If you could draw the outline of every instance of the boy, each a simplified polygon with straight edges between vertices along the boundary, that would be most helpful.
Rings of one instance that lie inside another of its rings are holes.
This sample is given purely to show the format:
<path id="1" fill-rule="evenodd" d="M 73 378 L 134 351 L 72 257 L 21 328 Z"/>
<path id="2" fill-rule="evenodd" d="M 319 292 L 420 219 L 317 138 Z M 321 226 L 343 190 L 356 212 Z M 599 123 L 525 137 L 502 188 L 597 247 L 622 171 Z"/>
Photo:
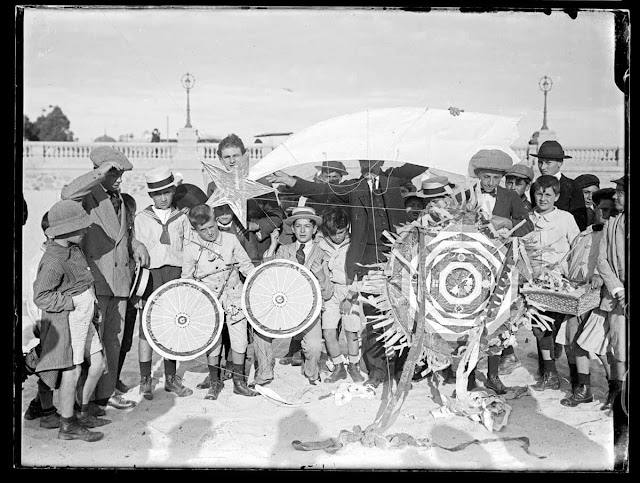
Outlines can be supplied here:
<path id="1" fill-rule="evenodd" d="M 615 207 L 620 213 L 608 221 L 601 242 L 597 268 L 604 282 L 604 294 L 599 308 L 607 312 L 607 319 L 609 326 L 608 338 L 609 344 L 607 355 L 610 365 L 609 389 L 607 399 L 601 410 L 607 410 L 612 409 L 618 396 L 622 391 L 627 369 L 627 333 L 629 320 L 627 311 L 626 286 L 626 245 L 627 241 L 626 226 L 626 194 L 628 179 L 626 175 L 615 180 L 616 185 L 614 197 Z"/>
<path id="2" fill-rule="evenodd" d="M 43 311 L 40 332 L 42 351 L 36 370 L 47 383 L 51 389 L 55 389 L 57 376 L 50 371 L 62 371 L 59 390 L 60 404 L 60 427 L 57 438 L 69 440 L 77 439 L 92 442 L 102 439 L 103 433 L 90 431 L 86 428 L 93 428 L 108 424 L 110 420 L 98 418 L 89 412 L 90 398 L 105 368 L 101 342 L 93 322 L 97 304 L 93 278 L 80 244 L 91 223 L 91 219 L 80 204 L 70 200 L 62 200 L 49 210 L 46 249 L 40 262 L 33 288 L 35 305 Z M 86 358 L 91 362 L 82 391 L 82 403 L 80 415 L 76 416 L 74 409 L 75 398 L 81 367 Z"/>
<path id="3" fill-rule="evenodd" d="M 584 198 L 584 201 L 587 212 L 587 226 L 592 225 L 595 221 L 595 208 L 596 206 L 593 200 L 593 194 L 600 189 L 600 181 L 598 177 L 592 174 L 583 174 L 576 177 L 574 181 L 581 190 Z"/>
<path id="4" fill-rule="evenodd" d="M 322 218 L 316 215 L 313 208 L 306 206 L 297 206 L 292 211 L 292 215 L 285 220 L 285 224 L 293 227 L 295 242 L 287 245 L 278 246 L 277 232 L 271 235 L 272 244 L 264 255 L 264 260 L 269 261 L 273 259 L 285 259 L 296 262 L 310 269 L 318 279 L 323 300 L 329 300 L 333 293 L 333 285 L 330 280 L 330 275 L 326 266 L 328 258 L 325 252 L 318 247 L 318 242 L 314 240 L 318 227 L 322 222 Z M 322 337 L 321 316 L 302 332 L 302 350 L 305 361 L 302 367 L 302 372 L 312 386 L 321 381 L 318 364 L 322 348 Z M 254 331 L 254 348 L 258 366 L 255 378 L 250 386 L 269 384 L 273 379 L 273 371 L 274 361 L 272 343 L 272 339 Z"/>
<path id="5" fill-rule="evenodd" d="M 517 192 L 521 199 L 526 211 L 530 212 L 532 208 L 532 204 L 528 199 L 525 193 L 529 190 L 534 177 L 533 169 L 524 162 L 520 162 L 515 164 L 507 170 L 505 177 L 505 188 Z"/>
<path id="6" fill-rule="evenodd" d="M 580 338 L 583 334 L 587 335 L 584 330 L 592 312 L 592 310 L 580 316 L 567 316 L 555 341 L 564 345 L 569 366 L 572 389 L 572 396 L 560 400 L 563 406 L 574 407 L 580 404 L 594 401 L 591 391 L 589 350 L 579 345 Z M 600 242 L 604 233 L 603 228 L 604 224 L 609 218 L 609 209 L 604 217 L 599 205 L 607 205 L 613 202 L 613 193 L 609 194 L 607 199 L 606 194 L 594 195 L 595 209 L 595 223 L 589 226 L 574 239 L 568 259 L 569 265 L 567 277 L 572 280 L 588 281 L 592 288 L 600 288 L 603 283 L 597 269 Z M 595 331 L 591 336 L 583 340 L 584 345 L 589 346 L 593 344 L 602 345 L 604 337 L 596 341 L 597 337 Z M 593 350 L 601 359 L 609 379 L 610 371 L 605 355 L 600 355 L 601 351 L 597 349 Z"/>
<path id="7" fill-rule="evenodd" d="M 521 237 L 532 231 L 533 226 L 519 195 L 515 192 L 499 186 L 501 180 L 513 165 L 512 158 L 504 151 L 494 149 L 490 150 L 480 150 L 470 159 L 470 165 L 480 182 L 481 193 L 478 202 L 487 217 L 501 236 L 510 236 Z M 512 346 L 503 350 L 502 355 L 489 355 L 487 361 L 487 379 L 483 386 L 499 394 L 506 394 L 506 388 L 499 377 L 499 365 L 501 357 L 515 357 Z M 468 389 L 475 387 L 475 368 L 469 375 Z M 519 224 L 522 220 L 526 220 L 524 224 L 510 234 L 510 230 Z"/>
<path id="8" fill-rule="evenodd" d="M 179 210 L 174 207 L 173 199 L 178 182 L 169 168 L 159 167 L 145 173 L 148 193 L 154 203 L 135 215 L 134 230 L 136 238 L 146 245 L 149 253 L 150 284 L 152 287 L 148 293 L 152 293 L 167 282 L 180 278 L 182 268 L 183 248 L 183 239 L 188 238 L 190 229 L 185 209 Z M 139 329 L 139 352 L 140 382 L 139 391 L 148 401 L 153 399 L 151 371 L 153 351 L 144 334 L 141 323 Z M 177 361 L 164 358 L 165 391 L 175 393 L 179 398 L 191 395 L 193 391 L 182 384 L 181 379 L 176 375 Z M 146 300 L 142 300 L 142 308 L 146 304 Z"/>
<path id="9" fill-rule="evenodd" d="M 327 266 L 333 286 L 333 294 L 330 299 L 325 302 L 325 309 L 322 313 L 321 327 L 328 354 L 334 365 L 333 373 L 323 382 L 333 383 L 341 379 L 346 379 L 348 373 L 354 383 L 365 381 L 359 370 L 360 352 L 359 337 L 362 327 L 359 314 L 352 312 L 351 307 L 346 307 L 343 313 L 340 305 L 345 299 L 350 298 L 350 291 L 346 281 L 345 264 L 346 255 L 350 242 L 350 222 L 347 211 L 340 207 L 330 207 L 323 210 L 321 229 L 324 236 L 319 238 L 318 246 L 327 254 L 328 258 Z M 338 324 L 341 319 L 347 341 L 348 363 L 346 371 L 338 338 Z"/>
<path id="10" fill-rule="evenodd" d="M 408 192 L 402 195 L 404 205 L 408 215 L 409 221 L 416 221 L 420 216 L 422 212 L 425 208 L 425 203 L 423 199 L 419 197 L 417 192 Z"/>
<path id="11" fill-rule="evenodd" d="M 40 378 L 37 380 L 38 391 L 35 397 L 30 403 L 28 408 L 24 416 L 26 420 L 32 420 L 40 418 L 40 427 L 46 429 L 60 428 L 60 415 L 53 403 L 53 399 L 54 391 Z M 29 265 L 29 270 L 26 274 L 27 278 L 25 288 L 26 307 L 29 318 L 33 325 L 33 334 L 38 340 L 40 337 L 40 329 L 42 313 L 35 304 L 33 300 L 33 283 L 36 277 L 39 265 L 47 246 L 46 241 L 42 243 L 39 251 Z M 46 236 L 46 231 L 49 227 L 48 216 L 48 212 L 44 214 L 41 223 L 41 227 Z M 38 358 L 41 353 L 41 346 L 39 342 L 34 349 Z"/>
<path id="12" fill-rule="evenodd" d="M 560 182 L 555 176 L 547 175 L 542 175 L 533 184 L 532 190 L 535 200 L 535 207 L 530 214 L 535 230 L 528 236 L 539 248 L 543 247 L 547 249 L 538 260 L 531 260 L 550 267 L 555 267 L 563 274 L 568 274 L 568 266 L 565 256 L 570 251 L 570 245 L 580 232 L 573 215 L 566 211 L 558 209 L 555 205 L 560 196 Z M 540 351 L 542 375 L 540 381 L 531 388 L 537 391 L 543 391 L 547 389 L 559 389 L 560 385 L 555 362 L 556 352 L 554 345 L 554 341 L 559 325 L 564 318 L 564 314 L 552 312 L 545 313 L 554 319 L 551 332 L 536 327 L 532 329 Z"/>
<path id="13" fill-rule="evenodd" d="M 241 308 L 242 283 L 238 271 L 247 278 L 255 268 L 246 252 L 235 235 L 229 232 L 220 231 L 215 218 L 214 209 L 204 203 L 190 208 L 188 216 L 189 221 L 199 238 L 185 244 L 181 273 L 181 278 L 193 279 L 204 283 L 220 300 L 225 312 L 225 323 L 229 331 L 233 369 L 234 393 L 247 397 L 257 396 L 258 393 L 247 387 L 244 375 L 245 369 L 244 365 L 248 343 L 247 328 L 247 321 Z M 224 387 L 223 383 L 220 379 L 219 362 L 222 344 L 220 340 L 207 353 L 207 361 L 209 372 L 209 389 L 204 399 L 216 400 Z"/>

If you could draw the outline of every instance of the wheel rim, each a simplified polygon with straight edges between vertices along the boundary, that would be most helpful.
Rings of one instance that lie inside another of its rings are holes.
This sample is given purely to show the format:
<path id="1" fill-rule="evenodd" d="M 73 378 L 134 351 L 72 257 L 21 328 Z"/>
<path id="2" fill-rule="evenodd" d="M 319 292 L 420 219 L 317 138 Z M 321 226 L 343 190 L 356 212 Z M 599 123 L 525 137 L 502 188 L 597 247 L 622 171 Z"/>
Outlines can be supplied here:
<path id="1" fill-rule="evenodd" d="M 202 283 L 187 279 L 177 279 L 165 284 L 152 293 L 145 305 L 142 318 L 143 330 L 147 340 L 154 350 L 164 357 L 176 360 L 188 360 L 193 359 L 204 353 L 214 346 L 221 334 L 223 319 L 223 311 L 220 303 L 213 293 Z"/>
<path id="2" fill-rule="evenodd" d="M 286 260 L 273 260 L 259 266 L 246 280 L 243 288 L 242 301 L 242 307 L 249 322 L 259 333 L 272 338 L 286 338 L 300 333 L 312 324 L 319 316 L 322 306 L 322 300 L 320 288 L 316 278 L 307 268 L 294 262 Z"/>

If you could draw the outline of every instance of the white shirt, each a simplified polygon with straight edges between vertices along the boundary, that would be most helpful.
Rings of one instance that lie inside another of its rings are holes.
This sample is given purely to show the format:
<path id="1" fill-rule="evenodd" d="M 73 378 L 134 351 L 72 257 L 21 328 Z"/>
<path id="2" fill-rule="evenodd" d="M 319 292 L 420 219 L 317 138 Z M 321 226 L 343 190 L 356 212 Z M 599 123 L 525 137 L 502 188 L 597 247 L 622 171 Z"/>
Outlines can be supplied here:
<path id="1" fill-rule="evenodd" d="M 153 204 L 152 208 L 154 212 L 158 217 L 163 224 L 167 224 L 166 223 L 172 211 L 172 209 L 171 208 L 167 209 L 160 209 L 156 208 Z"/>
<path id="2" fill-rule="evenodd" d="M 371 192 L 374 189 L 378 189 L 379 187 L 379 175 L 375 175 L 371 173 L 370 172 L 367 176 L 367 181 Z"/>
<path id="3" fill-rule="evenodd" d="M 491 194 L 487 193 L 481 193 L 481 206 L 486 213 L 491 218 L 496 201 L 496 196 L 492 196 Z M 493 193 L 496 194 L 495 190 Z"/>

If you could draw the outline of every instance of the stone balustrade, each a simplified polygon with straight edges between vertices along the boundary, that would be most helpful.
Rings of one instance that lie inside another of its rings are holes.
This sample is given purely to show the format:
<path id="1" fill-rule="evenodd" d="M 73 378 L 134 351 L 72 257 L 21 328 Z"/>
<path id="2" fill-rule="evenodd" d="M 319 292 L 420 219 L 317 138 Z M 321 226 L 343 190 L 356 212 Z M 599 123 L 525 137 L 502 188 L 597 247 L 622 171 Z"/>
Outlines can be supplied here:
<path id="1" fill-rule="evenodd" d="M 128 174 L 125 181 L 127 190 L 133 193 L 144 190 L 144 172 L 158 166 L 170 166 L 182 172 L 188 173 L 192 179 L 203 179 L 201 160 L 217 161 L 217 143 L 196 143 L 191 145 L 196 155 L 185 158 L 179 149 L 185 144 L 164 142 L 156 143 L 140 143 L 118 142 L 113 143 L 45 142 L 23 141 L 23 184 L 25 190 L 57 190 L 89 168 L 89 154 L 92 149 L 101 145 L 111 146 L 121 151 L 131 160 L 134 167 L 132 173 Z M 624 153 L 620 147 L 567 147 L 564 151 L 573 158 L 563 164 L 563 172 L 571 178 L 587 172 L 594 174 L 605 182 L 624 173 Z M 274 148 L 261 144 L 246 145 L 250 153 L 250 165 L 254 164 Z M 535 167 L 536 157 L 527 156 L 527 146 L 517 146 L 513 148 L 518 157 Z"/>

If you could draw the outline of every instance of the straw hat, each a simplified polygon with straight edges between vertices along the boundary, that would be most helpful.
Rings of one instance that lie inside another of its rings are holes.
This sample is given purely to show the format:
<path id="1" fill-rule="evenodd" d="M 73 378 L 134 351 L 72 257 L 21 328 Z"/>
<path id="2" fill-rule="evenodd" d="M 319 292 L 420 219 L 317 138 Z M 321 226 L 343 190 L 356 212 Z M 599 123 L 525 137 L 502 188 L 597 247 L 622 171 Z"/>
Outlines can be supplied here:
<path id="1" fill-rule="evenodd" d="M 447 195 L 446 187 L 449 185 L 449 179 L 445 176 L 434 176 L 436 177 L 429 178 L 422 181 L 421 189 L 415 196 L 422 198 L 432 198 L 441 197 Z"/>
<path id="2" fill-rule="evenodd" d="M 96 168 L 108 161 L 115 161 L 121 165 L 124 171 L 132 170 L 133 168 L 132 164 L 124 154 L 117 150 L 109 146 L 100 146 L 91 150 L 89 157 Z"/>
<path id="3" fill-rule="evenodd" d="M 48 215 L 49 226 L 45 232 L 48 237 L 54 237 L 71 233 L 89 227 L 92 223 L 90 218 L 80 203 L 70 200 L 63 200 L 58 202 L 49 210 Z"/>
<path id="4" fill-rule="evenodd" d="M 151 170 L 145 173 L 145 180 L 147 184 L 147 191 L 150 193 L 164 189 L 173 186 L 178 186 L 178 185 L 182 178 L 179 178 L 173 174 L 169 168 L 165 167 L 160 167 Z"/>
<path id="5" fill-rule="evenodd" d="M 149 286 L 150 278 L 150 272 L 148 269 L 141 266 L 138 262 L 136 266 L 134 278 L 130 289 L 129 298 L 136 297 L 143 297 L 146 291 Z"/>
<path id="6" fill-rule="evenodd" d="M 292 225 L 298 219 L 303 218 L 315 220 L 318 227 L 322 224 L 322 218 L 316 214 L 315 210 L 311 207 L 305 206 L 297 206 L 293 208 L 291 216 L 287 217 L 284 222 L 288 225 Z"/>
<path id="7" fill-rule="evenodd" d="M 562 147 L 557 141 L 553 140 L 548 140 L 543 143 L 540 147 L 537 154 L 531 154 L 531 156 L 547 159 L 561 161 L 567 159 L 572 158 L 572 156 L 565 155 L 564 151 Z"/>

